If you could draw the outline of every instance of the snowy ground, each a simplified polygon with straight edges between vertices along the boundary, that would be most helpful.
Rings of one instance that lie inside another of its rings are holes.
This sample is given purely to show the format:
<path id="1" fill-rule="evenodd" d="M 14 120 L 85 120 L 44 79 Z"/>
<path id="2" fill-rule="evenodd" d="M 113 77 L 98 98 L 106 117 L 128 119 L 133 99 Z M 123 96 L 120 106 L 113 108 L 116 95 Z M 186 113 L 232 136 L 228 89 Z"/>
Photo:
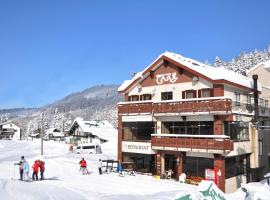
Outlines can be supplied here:
<path id="1" fill-rule="evenodd" d="M 40 145 L 39 141 L 32 141 L 28 142 L 24 141 L 20 142 L 0 140 L 0 199 L 10 200 L 23 199 L 32 200 L 30 199 L 55 200 L 53 199 L 61 200 L 78 199 L 82 200 L 87 199 L 95 200 L 97 199 L 101 200 L 105 199 L 113 200 L 130 199 L 128 200 L 147 199 L 172 199 L 178 193 L 182 191 L 195 191 L 197 187 L 192 185 L 181 184 L 173 180 L 159 180 L 150 176 L 142 175 L 120 177 L 116 173 L 112 173 L 100 175 L 98 173 L 97 163 L 99 158 L 106 159 L 111 158 L 113 155 L 109 148 L 104 148 L 103 154 L 97 155 L 83 155 L 88 163 L 88 170 L 92 172 L 91 175 L 81 175 L 79 172 L 79 167 L 78 163 L 82 155 L 67 152 L 69 147 L 63 143 L 48 141 L 44 142 L 44 157 L 40 158 Z M 22 182 L 18 180 L 19 176 L 18 170 L 18 166 L 14 167 L 13 163 L 18 161 L 23 154 L 31 166 L 35 159 L 39 158 L 45 160 L 45 176 L 46 180 L 42 181 L 28 182 Z M 244 199 L 244 193 L 239 191 L 229 195 L 230 199 Z"/>

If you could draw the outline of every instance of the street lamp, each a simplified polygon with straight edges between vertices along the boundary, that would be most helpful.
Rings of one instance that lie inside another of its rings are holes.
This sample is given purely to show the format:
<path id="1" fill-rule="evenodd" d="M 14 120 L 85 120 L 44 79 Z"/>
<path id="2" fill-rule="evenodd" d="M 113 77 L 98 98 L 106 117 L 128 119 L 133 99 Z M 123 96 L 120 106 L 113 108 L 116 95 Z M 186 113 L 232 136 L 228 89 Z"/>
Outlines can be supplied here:
<path id="1" fill-rule="evenodd" d="M 43 122 L 44 114 L 42 111 L 41 116 L 41 128 L 40 133 L 41 131 L 40 135 L 41 141 L 41 154 L 43 157 Z"/>

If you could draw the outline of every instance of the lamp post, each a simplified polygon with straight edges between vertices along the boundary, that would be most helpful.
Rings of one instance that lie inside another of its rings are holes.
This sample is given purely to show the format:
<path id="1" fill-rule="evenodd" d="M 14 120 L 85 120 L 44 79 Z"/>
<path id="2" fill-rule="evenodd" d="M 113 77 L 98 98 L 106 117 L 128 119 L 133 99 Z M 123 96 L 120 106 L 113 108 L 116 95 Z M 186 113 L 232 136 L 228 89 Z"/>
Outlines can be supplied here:
<path id="1" fill-rule="evenodd" d="M 43 122 L 44 114 L 42 111 L 41 116 L 41 132 L 40 130 L 41 134 L 40 132 L 41 144 L 41 154 L 43 157 Z"/>

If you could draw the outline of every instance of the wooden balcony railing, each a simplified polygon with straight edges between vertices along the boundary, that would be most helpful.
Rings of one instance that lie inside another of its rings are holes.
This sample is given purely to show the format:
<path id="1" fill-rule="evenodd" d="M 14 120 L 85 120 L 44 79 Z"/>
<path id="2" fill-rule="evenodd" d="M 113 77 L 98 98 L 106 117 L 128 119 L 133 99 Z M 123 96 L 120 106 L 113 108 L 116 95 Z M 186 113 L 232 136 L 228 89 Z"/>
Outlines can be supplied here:
<path id="1" fill-rule="evenodd" d="M 218 151 L 222 152 L 231 151 L 233 150 L 233 141 L 230 140 L 228 136 L 222 135 L 189 135 L 167 134 L 152 134 L 151 142 L 152 148 L 155 147 L 155 149 L 163 149 L 167 147 L 169 148 L 173 147 L 174 148 L 178 148 L 187 149 L 187 151 L 192 151 L 196 149 L 196 151 L 201 150 L 206 151 L 204 152 L 213 151 Z"/>
<path id="2" fill-rule="evenodd" d="M 137 102 L 139 101 L 133 102 L 127 102 L 119 103 L 118 106 L 118 110 L 120 114 L 129 114 L 154 113 L 174 113 L 197 112 L 214 112 L 223 111 L 227 113 L 232 111 L 232 102 L 230 98 L 220 98 L 214 97 L 212 98 L 207 98 L 187 99 L 179 101 L 167 101 L 157 102 L 147 101 Z"/>

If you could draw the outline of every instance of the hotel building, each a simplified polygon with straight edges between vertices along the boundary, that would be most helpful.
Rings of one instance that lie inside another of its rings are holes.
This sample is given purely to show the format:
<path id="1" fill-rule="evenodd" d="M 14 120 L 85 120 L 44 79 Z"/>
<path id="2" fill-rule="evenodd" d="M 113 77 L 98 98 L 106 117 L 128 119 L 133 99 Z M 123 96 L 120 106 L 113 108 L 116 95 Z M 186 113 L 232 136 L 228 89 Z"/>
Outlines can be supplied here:
<path id="1" fill-rule="evenodd" d="M 164 52 L 152 64 L 136 75 L 130 80 L 124 81 L 118 90 L 124 97 L 125 101 L 118 104 L 118 159 L 124 163 L 133 163 L 135 170 L 139 172 L 162 176 L 169 170 L 174 171 L 173 176 L 177 179 L 181 173 L 186 173 L 189 180 L 213 179 L 221 190 L 228 192 L 236 190 L 241 184 L 258 178 L 259 166 L 254 165 L 255 157 L 259 155 L 258 151 L 254 156 L 254 149 L 261 148 L 262 152 L 267 141 L 257 140 L 258 131 L 254 126 L 254 88 L 253 79 L 219 67 L 212 67 L 194 60 L 169 52 Z M 269 106 L 268 102 L 258 108 L 258 116 L 270 119 Z M 260 84 L 257 91 L 261 92 Z"/>

